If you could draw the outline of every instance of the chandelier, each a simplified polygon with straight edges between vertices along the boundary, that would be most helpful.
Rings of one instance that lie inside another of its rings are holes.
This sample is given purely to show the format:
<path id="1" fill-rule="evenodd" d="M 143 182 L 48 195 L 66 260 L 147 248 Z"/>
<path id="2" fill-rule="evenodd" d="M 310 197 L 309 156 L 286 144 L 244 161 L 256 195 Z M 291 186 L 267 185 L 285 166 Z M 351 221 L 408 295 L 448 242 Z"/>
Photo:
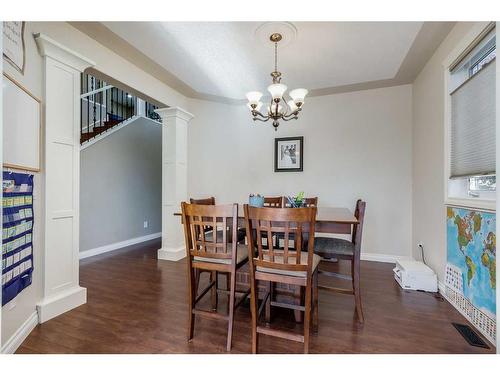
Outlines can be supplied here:
<path id="1" fill-rule="evenodd" d="M 277 68 L 277 50 L 278 44 L 282 39 L 281 33 L 274 33 L 269 37 L 270 41 L 274 43 L 275 59 L 275 66 L 274 71 L 270 74 L 273 82 L 267 89 L 271 95 L 271 99 L 270 103 L 266 108 L 267 115 L 262 114 L 260 110 L 263 104 L 260 100 L 264 94 L 257 91 L 248 92 L 246 96 L 248 100 L 248 106 L 251 111 L 254 121 L 259 121 L 266 122 L 272 119 L 274 128 L 276 131 L 279 125 L 279 120 L 288 121 L 298 118 L 299 113 L 302 109 L 304 99 L 309 91 L 303 88 L 295 89 L 289 92 L 290 99 L 287 101 L 284 96 L 288 86 L 281 83 L 281 73 Z"/>

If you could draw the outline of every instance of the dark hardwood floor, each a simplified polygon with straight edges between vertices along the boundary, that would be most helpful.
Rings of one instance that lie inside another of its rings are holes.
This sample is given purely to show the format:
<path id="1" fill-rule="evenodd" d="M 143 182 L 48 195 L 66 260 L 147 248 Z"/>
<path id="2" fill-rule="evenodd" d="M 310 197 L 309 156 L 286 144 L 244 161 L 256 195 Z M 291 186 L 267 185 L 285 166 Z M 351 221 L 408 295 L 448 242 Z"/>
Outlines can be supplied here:
<path id="1" fill-rule="evenodd" d="M 156 251 L 160 245 L 158 240 L 84 260 L 80 264 L 80 284 L 88 289 L 88 300 L 86 304 L 36 327 L 16 353 L 226 353 L 225 347 L 227 327 L 225 322 L 197 318 L 194 339 L 190 344 L 186 340 L 187 305 L 186 262 L 156 261 Z M 466 321 L 448 302 L 427 293 L 402 291 L 393 279 L 391 263 L 362 262 L 361 281 L 365 321 L 363 326 L 356 322 L 353 296 L 337 295 L 321 290 L 319 298 L 319 334 L 311 337 L 310 353 L 493 353 L 494 351 L 469 346 L 450 323 Z M 251 353 L 251 339 L 249 303 L 240 306 L 236 313 L 232 353 Z M 303 348 L 301 344 L 261 335 L 259 349 L 263 353 L 301 353 Z M 294 321 L 292 312 L 274 308 L 272 323 L 292 330 L 301 328 Z M 221 295 L 219 309 L 226 309 L 226 299 Z M 345 268 L 344 264 L 332 264 L 330 268 Z M 204 296 L 208 307 L 210 295 Z"/>

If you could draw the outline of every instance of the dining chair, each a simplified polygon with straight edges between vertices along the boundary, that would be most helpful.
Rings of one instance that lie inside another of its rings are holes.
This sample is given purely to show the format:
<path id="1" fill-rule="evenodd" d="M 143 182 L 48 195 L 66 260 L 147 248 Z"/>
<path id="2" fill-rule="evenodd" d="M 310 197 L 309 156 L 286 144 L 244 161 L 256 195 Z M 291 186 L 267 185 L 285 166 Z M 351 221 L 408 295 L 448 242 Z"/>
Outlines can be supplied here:
<path id="1" fill-rule="evenodd" d="M 248 297 L 249 291 L 236 291 L 236 271 L 248 261 L 248 251 L 246 245 L 237 244 L 238 204 L 222 205 L 199 205 L 182 202 L 182 212 L 187 260 L 189 295 L 188 341 L 192 340 L 194 332 L 195 316 L 214 318 L 228 321 L 227 345 L 226 350 L 231 351 L 234 316 L 234 310 Z M 217 296 L 218 288 L 217 277 L 211 280 L 207 287 L 198 293 L 194 270 L 222 272 L 230 275 L 230 289 L 222 292 L 228 292 L 228 315 L 217 313 Z M 200 310 L 195 306 L 209 290 L 215 290 L 216 299 L 212 301 L 212 311 Z M 210 238 L 206 237 L 204 229 L 207 226 L 211 226 L 215 233 L 221 232 L 220 236 L 214 235 Z M 235 302 L 236 293 L 242 294 L 241 300 Z"/>
<path id="2" fill-rule="evenodd" d="M 190 198 L 190 204 L 209 205 L 216 205 L 215 197 L 211 196 L 213 197 L 194 199 L 196 198 Z M 245 232 L 244 228 L 239 228 L 237 234 L 238 242 L 244 242 L 245 236 Z M 211 241 L 211 236 L 213 235 L 211 226 L 207 226 L 204 228 L 205 234 L 207 239 Z M 201 275 L 204 271 L 196 270 L 195 274 L 196 288 L 198 288 L 199 282 Z M 210 273 L 210 283 L 218 277 L 217 272 L 213 271 L 205 271 Z M 226 289 L 229 290 L 230 276 L 231 275 L 227 274 L 226 279 Z M 215 290 L 212 290 L 212 300 L 215 300 L 216 297 Z M 220 237 L 222 233 L 218 232 L 216 233 Z M 228 239 L 231 241 L 231 238 Z"/>
<path id="3" fill-rule="evenodd" d="M 325 286 L 320 286 L 320 288 L 330 290 L 338 293 L 353 294 L 355 298 L 355 305 L 358 321 L 364 323 L 364 316 L 362 308 L 360 285 L 360 256 L 364 218 L 365 214 L 366 202 L 358 199 L 356 205 L 355 212 L 355 216 L 358 220 L 358 224 L 353 226 L 351 241 L 342 239 L 316 236 L 314 246 L 314 252 L 325 260 L 340 259 L 350 260 L 351 266 L 351 275 L 342 274 L 320 270 L 319 273 L 338 278 L 349 280 L 352 282 L 352 289 L 344 289 Z"/>
<path id="4" fill-rule="evenodd" d="M 311 197 L 307 198 L 304 198 L 303 200 L 304 202 L 303 207 L 317 207 L 318 203 L 318 197 Z M 283 199 L 284 207 L 290 208 L 291 206 L 291 205 L 288 201 L 287 197 L 283 195 Z"/>
<path id="5" fill-rule="evenodd" d="M 309 349 L 310 324 L 312 319 L 313 330 L 317 331 L 318 321 L 318 303 L 317 268 L 321 258 L 314 253 L 314 233 L 316 213 L 316 207 L 291 209 L 281 208 L 262 208 L 252 207 L 246 204 L 244 207 L 247 236 L 251 294 L 252 336 L 252 353 L 258 353 L 258 335 L 263 334 L 304 343 L 304 353 L 308 353 Z M 272 306 L 304 311 L 304 330 L 302 334 L 272 328 L 269 326 L 259 325 L 259 318 L 264 308 L 270 312 Z M 271 291 L 272 283 L 280 283 L 298 286 L 305 289 L 305 304 L 290 304 L 274 301 Z M 285 243 L 283 249 L 275 249 L 271 241 L 268 248 L 264 247 L 262 241 L 264 232 L 269 239 L 276 233 L 284 234 Z M 258 301 L 258 292 L 257 285 L 259 281 L 268 283 L 267 293 L 259 307 Z M 305 232 L 310 232 L 307 252 L 302 251 L 303 243 L 302 239 Z M 293 232 L 297 241 L 295 250 L 289 247 L 289 238 Z"/>
<path id="6" fill-rule="evenodd" d="M 264 197 L 264 207 L 278 208 L 282 208 L 283 206 L 283 197 L 279 196 L 280 197 Z"/>

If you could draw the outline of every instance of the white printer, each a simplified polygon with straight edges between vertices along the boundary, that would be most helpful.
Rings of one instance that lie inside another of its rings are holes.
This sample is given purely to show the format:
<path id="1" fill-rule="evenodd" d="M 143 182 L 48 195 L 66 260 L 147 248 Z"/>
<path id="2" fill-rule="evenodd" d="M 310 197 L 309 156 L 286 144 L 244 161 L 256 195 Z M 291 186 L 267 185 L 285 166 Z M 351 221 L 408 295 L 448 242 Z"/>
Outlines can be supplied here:
<path id="1" fill-rule="evenodd" d="M 410 260 L 401 260 L 396 262 L 396 266 L 393 270 L 395 279 L 403 289 L 412 290 L 418 290 L 430 292 L 438 292 L 438 286 L 437 277 L 434 271 L 423 263 L 418 261 Z"/>

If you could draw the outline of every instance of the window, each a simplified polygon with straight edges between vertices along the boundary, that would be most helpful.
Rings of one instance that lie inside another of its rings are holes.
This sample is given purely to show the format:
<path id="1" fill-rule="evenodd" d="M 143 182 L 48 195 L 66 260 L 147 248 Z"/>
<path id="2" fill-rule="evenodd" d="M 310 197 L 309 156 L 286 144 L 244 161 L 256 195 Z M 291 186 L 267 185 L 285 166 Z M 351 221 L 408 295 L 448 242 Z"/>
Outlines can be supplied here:
<path id="1" fill-rule="evenodd" d="M 448 117 L 447 126 L 448 157 L 447 164 L 448 180 L 447 199 L 476 200 L 489 200 L 494 201 L 496 188 L 495 141 L 496 109 L 495 97 L 496 81 L 496 39 L 494 26 L 490 25 L 489 29 L 482 38 L 464 53 L 457 63 L 452 64 L 448 70 L 447 91 L 449 95 L 447 113 Z"/>

